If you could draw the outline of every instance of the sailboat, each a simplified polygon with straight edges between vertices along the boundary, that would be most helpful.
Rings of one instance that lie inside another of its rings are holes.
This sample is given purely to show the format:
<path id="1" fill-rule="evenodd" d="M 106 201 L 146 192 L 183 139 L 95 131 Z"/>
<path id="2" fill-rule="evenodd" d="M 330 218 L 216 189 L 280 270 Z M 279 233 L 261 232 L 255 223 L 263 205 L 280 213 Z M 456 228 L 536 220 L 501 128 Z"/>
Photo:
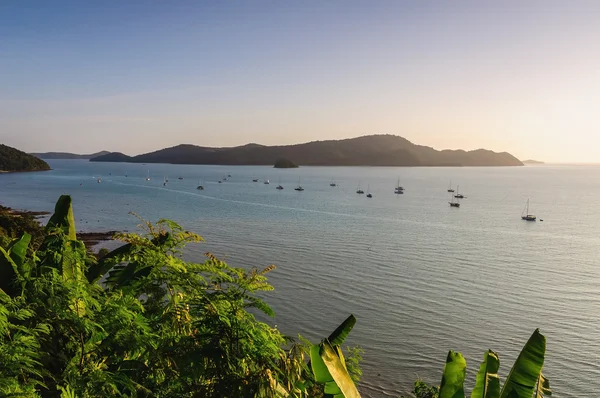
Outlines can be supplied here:
<path id="1" fill-rule="evenodd" d="M 332 179 L 332 183 L 331 181 L 330 185 L 332 187 L 338 186 L 337 185 L 334 179 Z"/>
<path id="2" fill-rule="evenodd" d="M 359 181 L 356 193 L 359 194 L 364 194 L 364 192 L 361 188 L 360 190 L 360 181 Z"/>
<path id="3" fill-rule="evenodd" d="M 464 197 L 464 195 L 460 194 L 459 191 L 459 186 L 457 186 L 456 193 L 457 194 L 453 196 L 458 199 L 463 199 Z M 453 190 L 452 192 L 454 192 Z"/>
<path id="4" fill-rule="evenodd" d="M 259 179 L 255 177 L 255 178 L 252 179 L 253 182 L 258 182 L 259 180 Z"/>
<path id="5" fill-rule="evenodd" d="M 149 169 L 148 172 L 147 176 L 146 181 L 150 181 L 149 173 Z"/>
<path id="6" fill-rule="evenodd" d="M 285 188 L 281 185 L 280 181 L 280 177 L 278 180 L 278 186 L 275 188 L 278 190 L 282 190 Z"/>
<path id="7" fill-rule="evenodd" d="M 293 188 L 297 191 L 304 191 L 304 189 L 300 184 L 300 176 L 298 179 L 298 186 L 295 188 Z"/>
<path id="8" fill-rule="evenodd" d="M 521 215 L 522 220 L 531 221 L 536 221 L 536 216 L 529 213 L 529 209 L 530 201 L 528 198 L 526 206 L 523 212 L 522 213 L 522 217 Z"/>
<path id="9" fill-rule="evenodd" d="M 100 183 L 101 183 L 102 179 L 101 181 L 101 178 L 98 178 L 97 182 Z"/>
<path id="10" fill-rule="evenodd" d="M 197 190 L 204 190 L 204 188 L 202 184 L 201 183 L 200 181 L 199 184 L 197 188 Z"/>
<path id="11" fill-rule="evenodd" d="M 270 182 L 267 178 L 264 182 L 264 184 L 268 185 L 269 183 L 270 185 Z"/>
<path id="12" fill-rule="evenodd" d="M 370 192 L 370 187 L 368 184 L 367 193 L 366 197 L 368 198 L 372 198 L 373 197 L 371 193 Z"/>
<path id="13" fill-rule="evenodd" d="M 449 203 L 451 207 L 460 207 L 460 203 L 457 197 L 451 193 L 451 201 Z M 457 189 L 458 191 L 458 186 Z M 456 201 L 455 199 L 456 197 Z"/>
<path id="14" fill-rule="evenodd" d="M 397 185 L 394 191 L 395 194 L 403 194 L 404 192 L 404 188 L 401 186 L 400 185 L 399 179 L 398 177 Z"/>
<path id="15" fill-rule="evenodd" d="M 454 191 L 456 190 L 452 189 L 452 183 L 450 180 L 449 186 L 447 192 L 452 193 L 456 192 Z"/>
<path id="16" fill-rule="evenodd" d="M 165 175 L 164 177 L 163 186 L 166 186 L 167 185 L 167 181 L 168 181 Z"/>

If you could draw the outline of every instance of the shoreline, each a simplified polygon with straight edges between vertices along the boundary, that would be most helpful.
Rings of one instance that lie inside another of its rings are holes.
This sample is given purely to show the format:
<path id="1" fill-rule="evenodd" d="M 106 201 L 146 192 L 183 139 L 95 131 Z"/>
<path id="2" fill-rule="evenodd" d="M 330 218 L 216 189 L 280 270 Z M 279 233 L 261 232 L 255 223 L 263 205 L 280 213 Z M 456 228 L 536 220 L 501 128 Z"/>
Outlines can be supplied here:
<path id="1" fill-rule="evenodd" d="M 114 241 L 113 236 L 120 231 L 109 230 L 111 231 L 96 231 L 92 232 L 88 231 L 77 231 L 76 233 L 77 239 L 83 242 L 87 250 L 91 250 L 103 242 L 109 242 Z M 18 218 L 21 217 L 30 217 L 38 222 L 39 228 L 43 229 L 45 225 L 40 219 L 51 216 L 52 212 L 46 211 L 33 211 L 20 209 L 16 209 L 4 206 L 0 204 L 0 213 L 4 213 L 12 217 Z"/>
<path id="2" fill-rule="evenodd" d="M 26 173 L 41 172 L 50 171 L 54 170 L 51 168 L 47 168 L 49 169 L 35 170 L 0 170 L 0 174 L 4 174 L 21 173 Z"/>

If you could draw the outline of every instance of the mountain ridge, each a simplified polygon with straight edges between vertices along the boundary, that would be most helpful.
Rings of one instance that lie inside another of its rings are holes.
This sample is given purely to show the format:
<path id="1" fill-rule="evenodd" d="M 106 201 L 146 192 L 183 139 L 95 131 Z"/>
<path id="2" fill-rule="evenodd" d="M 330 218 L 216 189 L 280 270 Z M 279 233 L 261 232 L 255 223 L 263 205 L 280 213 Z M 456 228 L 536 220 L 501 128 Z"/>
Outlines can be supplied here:
<path id="1" fill-rule="evenodd" d="M 253 143 L 234 147 L 207 147 L 188 144 L 182 144 L 131 157 L 118 153 L 114 153 L 90 159 L 92 161 L 147 163 L 195 164 L 232 165 L 271 165 L 283 158 L 301 166 L 442 166 L 450 167 L 473 166 L 523 166 L 522 162 L 508 152 L 494 152 L 483 148 L 471 151 L 457 150 L 436 150 L 430 147 L 414 144 L 403 137 L 388 134 L 384 135 L 371 135 L 340 140 L 314 141 L 300 144 L 268 146 Z"/>
<path id="2" fill-rule="evenodd" d="M 41 159 L 47 159 L 51 160 L 60 159 L 79 159 L 88 160 L 97 157 L 106 155 L 112 153 L 104 150 L 102 151 L 90 154 L 77 154 L 66 152 L 55 152 L 33 153 L 29 153 L 32 155 L 37 157 Z"/>

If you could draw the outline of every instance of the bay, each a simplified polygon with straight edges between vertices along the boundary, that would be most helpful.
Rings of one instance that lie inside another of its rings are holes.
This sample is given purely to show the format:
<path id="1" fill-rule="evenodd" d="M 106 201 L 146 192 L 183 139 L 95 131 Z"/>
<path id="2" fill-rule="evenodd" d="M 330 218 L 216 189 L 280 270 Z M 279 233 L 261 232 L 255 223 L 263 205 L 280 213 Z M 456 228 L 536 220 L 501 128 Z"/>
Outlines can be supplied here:
<path id="1" fill-rule="evenodd" d="M 556 396 L 573 397 L 593 396 L 600 385 L 600 330 L 597 326 L 600 309 L 600 166 L 544 166 L 512 168 L 426 168 L 306 167 L 285 170 L 268 167 L 247 167 L 108 163 L 58 160 L 50 161 L 53 171 L 40 173 L 0 174 L 0 203 L 14 208 L 51 211 L 59 194 L 72 194 L 78 231 L 135 230 L 139 220 L 128 213 L 133 211 L 148 220 L 171 219 L 206 238 L 204 243 L 190 247 L 186 256 L 199 262 L 207 251 L 238 267 L 277 265 L 269 280 L 277 289 L 266 297 L 277 314 L 273 321 L 283 332 L 294 336 L 298 333 L 318 342 L 352 312 L 359 320 L 347 343 L 364 348 L 362 393 L 368 397 L 393 396 L 409 392 L 416 377 L 438 385 L 448 349 L 463 351 L 469 365 L 468 391 L 485 350 L 489 348 L 500 352 L 501 374 L 506 375 L 524 343 L 537 327 L 548 339 L 545 372 Z M 450 179 L 466 197 L 459 209 L 449 207 L 447 190 Z M 544 220 L 533 223 L 520 220 L 526 199 L 531 198 L 531 211 Z M 405 195 L 394 195 L 397 178 L 406 189 Z M 373 199 L 354 193 L 359 185 L 373 194 Z M 219 185 L 218 181 L 229 173 L 233 176 Z M 304 192 L 293 191 L 300 181 Z M 195 188 L 200 182 L 206 188 L 201 192 Z M 285 189 L 276 191 L 279 180 Z M 328 186 L 333 179 L 339 186 Z"/>

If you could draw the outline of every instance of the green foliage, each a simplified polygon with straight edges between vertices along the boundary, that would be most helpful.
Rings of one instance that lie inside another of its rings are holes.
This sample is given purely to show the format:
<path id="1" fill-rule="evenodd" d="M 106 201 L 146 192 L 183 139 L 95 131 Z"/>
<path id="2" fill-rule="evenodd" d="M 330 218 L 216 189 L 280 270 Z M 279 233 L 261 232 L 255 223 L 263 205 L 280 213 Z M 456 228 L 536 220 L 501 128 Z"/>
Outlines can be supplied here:
<path id="1" fill-rule="evenodd" d="M 498 374 L 500 362 L 497 354 L 491 350 L 485 353 L 484 358 L 476 378 L 476 383 L 470 398 L 541 398 L 552 395 L 549 382 L 541 373 L 545 356 L 546 338 L 536 329 L 523 348 L 501 390 Z M 466 362 L 460 353 L 449 351 L 439 393 L 435 387 L 431 387 L 420 381 L 415 384 L 414 395 L 419 398 L 464 397 L 464 380 L 466 369 Z"/>
<path id="2" fill-rule="evenodd" d="M 520 398 L 525 397 L 531 397 L 540 377 L 544 361 L 546 345 L 546 338 L 536 329 L 521 352 L 509 374 L 500 394 L 500 398 L 505 398 L 515 396 Z"/>
<path id="3" fill-rule="evenodd" d="M 5 207 L 0 206 L 0 246 L 5 247 L 13 240 L 21 237 L 26 233 L 32 236 L 32 241 L 28 251 L 31 253 L 40 245 L 45 235 L 44 229 L 40 225 L 38 221 L 33 214 L 26 212 L 17 212 Z"/>
<path id="4" fill-rule="evenodd" d="M 476 377 L 476 384 L 472 392 L 471 398 L 489 398 L 498 397 L 500 394 L 500 383 L 498 375 L 498 372 L 500 364 L 498 356 L 494 351 L 490 350 L 484 354 L 484 358 Z"/>
<path id="5" fill-rule="evenodd" d="M 186 262 L 181 253 L 186 244 L 202 241 L 200 237 L 167 220 L 153 224 L 143 221 L 144 234 L 119 234 L 124 245 L 98 260 L 87 252 L 83 244 L 75 239 L 75 229 L 70 197 L 62 196 L 46 229 L 42 244 L 35 252 L 28 248 L 28 235 L 7 242 L 0 254 L 0 396 L 85 397 L 121 396 L 126 397 L 321 397 L 325 388 L 317 383 L 307 362 L 309 349 L 307 343 L 294 343 L 275 328 L 256 320 L 254 313 L 258 311 L 273 316 L 272 310 L 256 293 L 272 290 L 265 276 L 276 267 L 245 269 L 231 267 L 208 252 L 203 263 Z M 355 389 L 338 346 L 334 346 L 334 358 L 327 350 L 327 362 L 345 388 Z M 360 353 L 353 355 L 350 368 L 358 381 Z M 338 330 L 340 343 L 350 330 Z"/>
<path id="6" fill-rule="evenodd" d="M 447 357 L 439 393 L 439 398 L 464 398 L 465 395 L 463 386 L 466 374 L 466 361 L 461 353 L 450 351 Z"/>
<path id="7" fill-rule="evenodd" d="M 0 171 L 26 171 L 49 170 L 50 168 L 46 162 L 36 157 L 11 147 L 1 144 L 0 145 Z"/>

